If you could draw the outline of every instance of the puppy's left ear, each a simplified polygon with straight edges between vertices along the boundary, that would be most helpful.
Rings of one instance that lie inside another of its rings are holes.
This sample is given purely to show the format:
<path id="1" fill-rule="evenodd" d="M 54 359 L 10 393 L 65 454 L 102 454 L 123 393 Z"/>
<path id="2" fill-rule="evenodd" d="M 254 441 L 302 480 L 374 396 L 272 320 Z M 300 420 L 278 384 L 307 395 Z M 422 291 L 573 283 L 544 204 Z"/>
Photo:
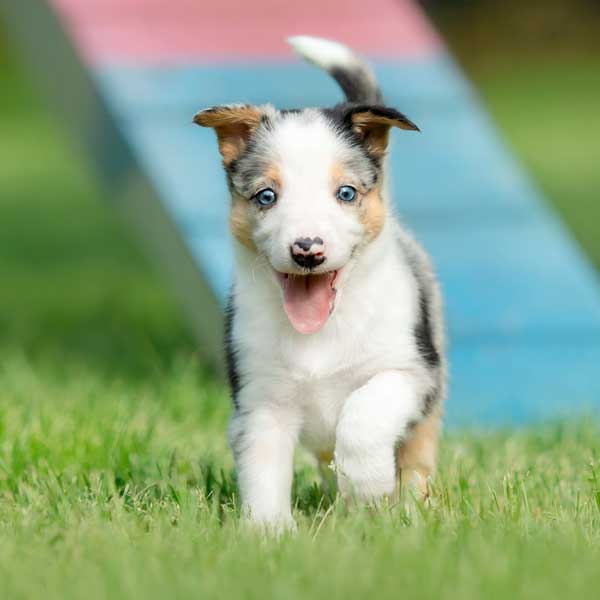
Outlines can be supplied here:
<path id="1" fill-rule="evenodd" d="M 199 112 L 194 116 L 193 121 L 200 126 L 213 128 L 216 133 L 220 152 L 223 158 L 224 165 L 227 167 L 242 154 L 252 134 L 260 125 L 262 112 L 258 107 L 250 105 L 224 105 L 206 109 Z"/>
<path id="2" fill-rule="evenodd" d="M 352 125 L 352 129 L 366 146 L 369 153 L 378 158 L 384 155 L 388 146 L 390 127 L 396 127 L 406 130 L 420 131 L 418 127 L 403 114 L 392 108 L 380 106 L 359 106 L 351 108 L 349 117 Z"/>

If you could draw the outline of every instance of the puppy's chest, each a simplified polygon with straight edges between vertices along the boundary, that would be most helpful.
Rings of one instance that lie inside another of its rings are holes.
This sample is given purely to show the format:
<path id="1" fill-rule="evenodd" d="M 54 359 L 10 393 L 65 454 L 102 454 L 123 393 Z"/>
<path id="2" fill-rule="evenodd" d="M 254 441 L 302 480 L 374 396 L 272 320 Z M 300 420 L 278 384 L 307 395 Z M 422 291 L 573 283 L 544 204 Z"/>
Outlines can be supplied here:
<path id="1" fill-rule="evenodd" d="M 296 402 L 302 413 L 302 425 L 300 433 L 300 441 L 307 448 L 317 453 L 328 452 L 334 449 L 335 443 L 335 433 L 340 414 L 347 398 L 362 382 L 346 373 L 346 377 L 338 376 L 316 381 L 306 382 L 299 386 Z"/>
<path id="2" fill-rule="evenodd" d="M 390 331 L 385 335 L 379 335 L 375 326 L 371 335 L 331 336 L 322 339 L 312 347 L 310 339 L 305 338 L 306 346 L 292 345 L 282 350 L 279 356 L 284 372 L 289 373 L 294 388 L 292 404 L 300 408 L 302 424 L 300 440 L 307 448 L 317 453 L 331 451 L 335 445 L 335 433 L 340 414 L 349 396 L 356 390 L 364 385 L 377 373 L 388 368 L 401 368 L 410 364 L 413 354 L 408 338 L 402 331 Z"/>

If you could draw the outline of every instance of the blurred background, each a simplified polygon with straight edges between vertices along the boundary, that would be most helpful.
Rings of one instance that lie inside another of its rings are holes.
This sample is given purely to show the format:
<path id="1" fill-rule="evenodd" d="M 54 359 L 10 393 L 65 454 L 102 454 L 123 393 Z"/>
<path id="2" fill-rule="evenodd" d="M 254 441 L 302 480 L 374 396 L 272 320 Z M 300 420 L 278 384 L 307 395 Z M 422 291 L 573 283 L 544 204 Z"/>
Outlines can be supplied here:
<path id="1" fill-rule="evenodd" d="M 137 246 L 130 233 L 102 199 L 92 175 L 51 112 L 12 47 L 5 23 L 0 22 L 0 274 L 0 358 L 22 357 L 33 364 L 50 366 L 55 374 L 68 362 L 86 365 L 114 377 L 139 378 L 165 368 L 179 356 L 195 355 L 194 343 L 167 288 Z M 600 266 L 600 118 L 600 2 L 596 0 L 546 0 L 542 2 L 521 2 L 517 0 L 428 0 L 421 2 L 480 95 L 506 140 L 573 232 L 596 266 Z"/>

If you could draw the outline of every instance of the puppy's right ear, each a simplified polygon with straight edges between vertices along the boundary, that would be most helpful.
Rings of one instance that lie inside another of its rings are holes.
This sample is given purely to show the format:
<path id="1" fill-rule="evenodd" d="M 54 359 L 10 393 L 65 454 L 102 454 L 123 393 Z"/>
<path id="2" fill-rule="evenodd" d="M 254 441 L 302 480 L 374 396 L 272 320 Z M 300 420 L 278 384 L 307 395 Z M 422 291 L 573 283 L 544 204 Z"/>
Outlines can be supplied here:
<path id="1" fill-rule="evenodd" d="M 261 111 L 258 107 L 250 105 L 224 105 L 206 109 L 199 112 L 194 116 L 193 121 L 200 126 L 213 128 L 216 133 L 220 152 L 223 158 L 224 166 L 228 166 L 241 155 L 247 144 L 249 138 L 260 124 L 261 120 Z"/>

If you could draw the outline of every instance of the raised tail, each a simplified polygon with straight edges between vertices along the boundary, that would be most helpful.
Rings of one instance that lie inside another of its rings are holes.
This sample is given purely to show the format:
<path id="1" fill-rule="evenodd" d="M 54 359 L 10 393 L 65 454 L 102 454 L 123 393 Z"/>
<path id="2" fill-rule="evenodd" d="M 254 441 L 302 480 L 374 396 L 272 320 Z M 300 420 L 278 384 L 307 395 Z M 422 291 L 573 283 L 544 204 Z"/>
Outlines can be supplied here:
<path id="1" fill-rule="evenodd" d="M 346 96 L 348 102 L 364 104 L 383 104 L 382 95 L 370 66 L 361 59 L 349 48 L 339 43 L 321 38 L 306 36 L 295 36 L 288 38 L 288 42 L 296 52 L 307 61 L 326 70 L 337 82 Z"/>

